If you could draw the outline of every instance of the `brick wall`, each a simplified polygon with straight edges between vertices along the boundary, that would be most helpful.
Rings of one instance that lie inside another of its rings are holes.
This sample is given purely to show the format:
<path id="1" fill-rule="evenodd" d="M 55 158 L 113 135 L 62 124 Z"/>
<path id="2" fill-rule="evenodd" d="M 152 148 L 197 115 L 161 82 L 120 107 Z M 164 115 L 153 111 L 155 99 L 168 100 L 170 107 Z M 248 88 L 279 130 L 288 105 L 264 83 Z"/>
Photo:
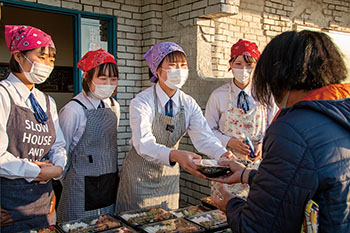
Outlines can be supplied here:
<path id="1" fill-rule="evenodd" d="M 239 39 L 244 38 L 256 42 L 261 51 L 274 36 L 284 31 L 294 29 L 297 25 L 301 25 L 344 32 L 350 32 L 350 7 L 349 1 L 331 0 L 266 0 L 262 1 L 252 0 L 65 0 L 26 0 L 26 1 L 77 10 L 113 15 L 117 17 L 117 61 L 119 66 L 121 78 L 118 89 L 118 100 L 121 105 L 121 118 L 118 138 L 120 165 L 130 148 L 128 141 L 131 136 L 128 109 L 130 101 L 137 93 L 151 85 L 148 79 L 148 71 L 147 64 L 143 58 L 143 54 L 154 44 L 161 41 L 172 41 L 181 45 L 188 55 L 190 74 L 189 78 L 183 89 L 187 93 L 195 98 L 203 110 L 210 94 L 213 90 L 232 78 L 231 73 L 227 71 L 231 45 Z M 194 177 L 186 172 L 181 173 L 181 199 L 185 202 L 195 204 L 199 203 L 199 199 L 210 193 L 208 181 Z M 181 142 L 180 148 L 195 151 L 189 137 L 185 136 Z"/>

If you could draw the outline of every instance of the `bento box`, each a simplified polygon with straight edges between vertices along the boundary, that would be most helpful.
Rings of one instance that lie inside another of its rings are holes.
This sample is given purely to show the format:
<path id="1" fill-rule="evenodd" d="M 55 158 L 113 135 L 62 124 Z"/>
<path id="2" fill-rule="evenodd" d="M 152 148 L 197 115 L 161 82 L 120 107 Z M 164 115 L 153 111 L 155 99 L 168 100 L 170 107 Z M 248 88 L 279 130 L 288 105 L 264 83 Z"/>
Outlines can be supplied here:
<path id="1" fill-rule="evenodd" d="M 228 228 L 227 219 L 225 213 L 217 209 L 218 210 L 213 210 L 199 214 L 189 217 L 185 217 L 189 220 L 199 225 L 204 228 L 208 231 L 215 231 L 223 229 Z"/>
<path id="2" fill-rule="evenodd" d="M 100 232 L 103 233 L 134 233 L 138 232 L 133 229 L 127 226 L 122 226 L 120 227 L 111 229 L 104 231 Z"/>
<path id="3" fill-rule="evenodd" d="M 226 228 L 226 229 L 214 231 L 213 233 L 232 233 L 232 232 L 231 228 Z"/>
<path id="4" fill-rule="evenodd" d="M 60 229 L 58 229 L 60 228 L 54 225 L 50 225 L 50 226 L 43 227 L 29 230 L 27 231 L 19 232 L 22 233 L 61 233 Z"/>
<path id="5" fill-rule="evenodd" d="M 217 161 L 216 160 L 204 159 L 195 159 L 193 160 L 194 164 L 195 164 L 200 167 L 198 170 L 199 171 L 207 177 L 212 178 L 221 177 L 219 176 L 224 176 L 232 174 L 232 172 L 229 167 L 225 166 L 218 165 Z"/>
<path id="6" fill-rule="evenodd" d="M 197 205 L 195 206 L 190 206 L 183 208 L 182 208 L 172 211 L 172 214 L 179 218 L 183 217 L 187 217 L 199 214 L 200 213 L 206 212 L 212 210 L 207 207 L 201 205 Z"/>
<path id="7" fill-rule="evenodd" d="M 118 215 L 118 217 L 131 227 L 135 227 L 137 228 L 144 225 L 151 223 L 159 222 L 165 220 L 177 218 L 172 213 L 163 209 L 158 207 L 153 207 L 155 208 L 148 208 L 135 210 L 131 211 L 123 212 Z"/>
<path id="8" fill-rule="evenodd" d="M 59 223 L 58 225 L 63 233 L 85 233 L 100 232 L 114 228 L 120 227 L 121 226 L 121 222 L 115 218 L 108 214 L 104 214 L 106 215 L 102 215 L 95 217 L 91 217 L 79 220 L 70 221 L 65 223 Z"/>
<path id="9" fill-rule="evenodd" d="M 184 233 L 199 232 L 203 232 L 206 230 L 200 226 L 193 223 L 183 218 L 178 218 L 176 219 L 172 219 L 163 221 L 156 223 L 145 225 L 141 227 L 142 231 L 146 233 Z"/>
<path id="10" fill-rule="evenodd" d="M 213 210 L 217 209 L 217 208 L 214 204 L 213 198 L 211 197 L 205 197 L 201 199 L 201 201 L 202 205 L 209 208 Z"/>

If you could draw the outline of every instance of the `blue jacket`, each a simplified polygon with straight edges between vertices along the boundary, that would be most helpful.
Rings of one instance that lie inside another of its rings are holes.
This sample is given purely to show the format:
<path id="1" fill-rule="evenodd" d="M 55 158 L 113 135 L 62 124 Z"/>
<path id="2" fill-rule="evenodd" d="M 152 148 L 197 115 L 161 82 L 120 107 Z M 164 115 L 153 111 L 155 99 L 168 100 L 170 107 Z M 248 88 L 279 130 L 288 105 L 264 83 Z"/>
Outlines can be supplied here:
<path id="1" fill-rule="evenodd" d="M 267 130 L 263 146 L 263 160 L 257 172 L 250 172 L 250 191 L 247 201 L 237 198 L 230 199 L 226 208 L 228 223 L 234 232 L 244 232 L 269 233 L 273 232 L 294 233 L 300 233 L 306 203 L 312 198 L 319 206 L 319 232 L 341 233 L 350 232 L 350 99 L 343 99 L 339 100 L 325 100 L 303 101 L 296 104 L 290 109 L 285 109 Z"/>

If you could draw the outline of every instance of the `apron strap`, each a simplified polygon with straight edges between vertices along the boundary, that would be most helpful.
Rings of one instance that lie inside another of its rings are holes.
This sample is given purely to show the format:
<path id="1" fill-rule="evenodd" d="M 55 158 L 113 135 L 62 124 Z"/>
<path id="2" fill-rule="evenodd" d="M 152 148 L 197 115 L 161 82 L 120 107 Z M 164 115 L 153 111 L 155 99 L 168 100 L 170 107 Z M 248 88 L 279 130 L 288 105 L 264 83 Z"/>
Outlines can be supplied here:
<path id="1" fill-rule="evenodd" d="M 77 102 L 79 104 L 86 110 L 87 108 L 82 102 L 77 99 L 71 99 L 71 101 Z"/>

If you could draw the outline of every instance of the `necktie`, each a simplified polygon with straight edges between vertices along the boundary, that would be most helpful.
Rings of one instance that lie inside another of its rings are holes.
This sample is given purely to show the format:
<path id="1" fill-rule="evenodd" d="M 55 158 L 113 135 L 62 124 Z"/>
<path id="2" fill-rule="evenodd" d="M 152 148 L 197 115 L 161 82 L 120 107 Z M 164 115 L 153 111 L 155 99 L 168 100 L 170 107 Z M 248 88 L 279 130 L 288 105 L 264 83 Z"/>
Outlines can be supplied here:
<path id="1" fill-rule="evenodd" d="M 165 115 L 171 117 L 173 117 L 173 103 L 172 99 L 168 99 L 170 100 L 166 103 L 165 108 Z"/>
<path id="2" fill-rule="evenodd" d="M 103 103 L 102 99 L 98 107 L 99 108 L 105 108 L 104 101 Z"/>
<path id="3" fill-rule="evenodd" d="M 32 93 L 29 96 L 30 101 L 34 111 L 34 115 L 37 121 L 42 124 L 45 124 L 46 121 L 48 121 L 48 118 L 46 114 L 43 110 L 39 103 L 37 101 Z"/>
<path id="4" fill-rule="evenodd" d="M 244 110 L 245 114 L 246 113 L 248 112 L 250 108 L 249 109 L 248 95 L 243 91 L 241 91 L 238 96 L 237 103 L 237 107 Z"/>

